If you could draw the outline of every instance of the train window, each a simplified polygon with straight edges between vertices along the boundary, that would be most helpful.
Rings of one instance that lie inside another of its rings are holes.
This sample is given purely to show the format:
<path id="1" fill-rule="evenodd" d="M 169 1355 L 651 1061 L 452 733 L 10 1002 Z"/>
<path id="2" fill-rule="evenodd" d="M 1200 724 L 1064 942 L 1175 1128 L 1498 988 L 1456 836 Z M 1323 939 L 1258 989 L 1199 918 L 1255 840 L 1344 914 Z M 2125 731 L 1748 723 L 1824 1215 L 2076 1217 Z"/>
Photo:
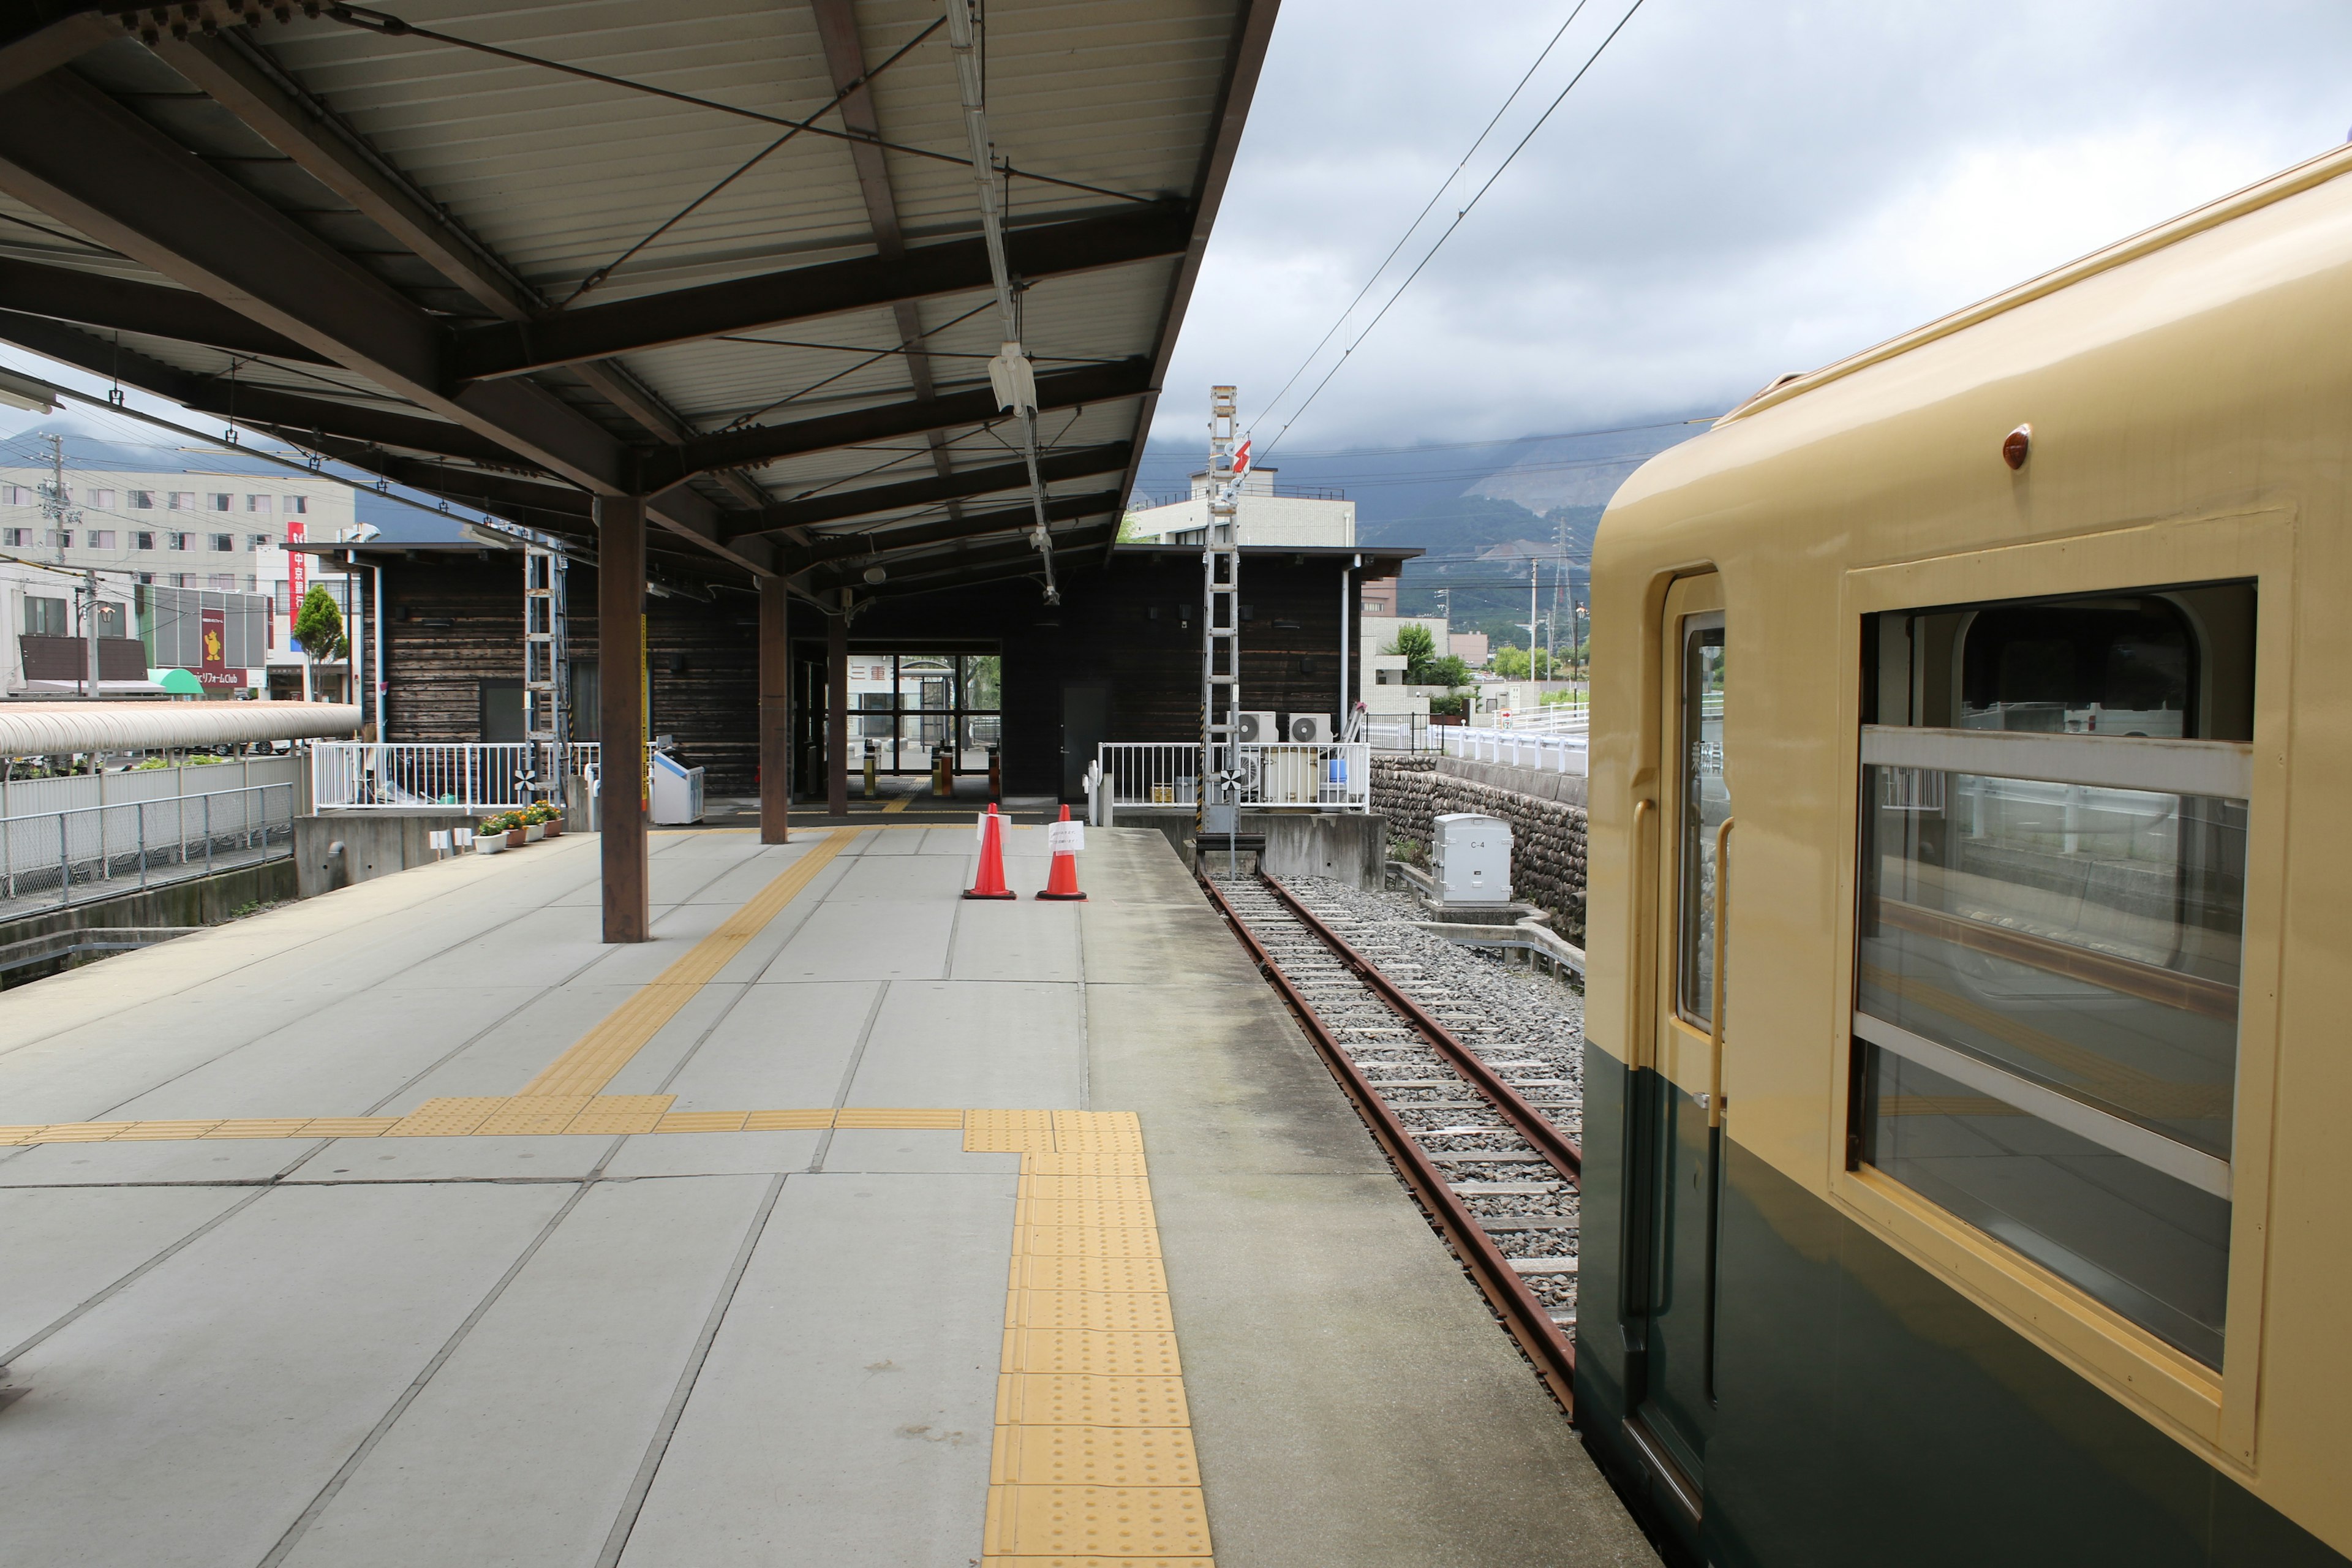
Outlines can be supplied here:
<path id="1" fill-rule="evenodd" d="M 2250 585 L 2222 584 L 2169 593 L 1969 606 L 1874 618 L 1863 752 L 1863 879 L 1854 1031 L 1859 1071 L 1856 1154 L 2199 1360 L 2221 1363 L 2246 844 L 2253 608 Z"/>
<path id="2" fill-rule="evenodd" d="M 1681 784 L 1680 913 L 1677 946 L 1677 1006 L 1684 1017 L 1704 1028 L 1711 1023 L 1715 948 L 1713 916 L 1717 830 L 1731 811 L 1723 742 L 1724 711 L 1727 691 L 1724 618 L 1719 612 L 1687 617 L 1685 621 L 1679 708 L 1684 775 Z"/>

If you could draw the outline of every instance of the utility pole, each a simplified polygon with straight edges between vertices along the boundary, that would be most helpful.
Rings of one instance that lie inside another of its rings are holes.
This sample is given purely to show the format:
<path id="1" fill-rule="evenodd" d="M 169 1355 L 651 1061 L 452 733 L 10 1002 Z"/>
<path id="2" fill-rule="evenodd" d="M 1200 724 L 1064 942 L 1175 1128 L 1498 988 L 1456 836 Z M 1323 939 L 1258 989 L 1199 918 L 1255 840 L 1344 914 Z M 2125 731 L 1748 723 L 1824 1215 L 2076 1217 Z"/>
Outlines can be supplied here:
<path id="1" fill-rule="evenodd" d="M 1538 608 L 1538 587 L 1539 558 L 1530 555 L 1530 577 L 1529 666 L 1531 681 L 1539 680 L 1537 661 L 1538 632 L 1540 623 Z"/>
<path id="2" fill-rule="evenodd" d="M 1195 849 L 1203 848 L 1210 831 L 1211 784 L 1238 772 L 1240 621 L 1236 487 L 1242 470 L 1236 468 L 1237 408 L 1234 386 L 1212 387 L 1209 478 L 1211 489 L 1203 550 L 1202 660 L 1201 751 L 1195 787 Z M 1216 815 L 1228 837 L 1238 830 L 1231 790 L 1221 789 Z"/>
<path id="3" fill-rule="evenodd" d="M 100 616 L 99 584 L 95 569 L 88 569 L 84 573 L 87 610 L 84 624 L 86 652 L 87 695 L 95 700 L 101 696 L 99 623 Z"/>

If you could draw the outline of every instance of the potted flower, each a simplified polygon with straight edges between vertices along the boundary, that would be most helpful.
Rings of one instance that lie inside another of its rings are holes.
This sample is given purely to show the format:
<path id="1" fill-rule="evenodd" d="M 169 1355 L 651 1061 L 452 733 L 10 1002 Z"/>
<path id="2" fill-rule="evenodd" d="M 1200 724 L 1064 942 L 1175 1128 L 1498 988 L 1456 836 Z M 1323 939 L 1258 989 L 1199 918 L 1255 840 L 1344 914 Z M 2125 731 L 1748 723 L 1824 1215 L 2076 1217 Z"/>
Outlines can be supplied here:
<path id="1" fill-rule="evenodd" d="M 530 809 L 539 815 L 544 837 L 552 838 L 560 836 L 562 830 L 563 821 L 562 809 L 550 801 L 543 801 L 534 805 Z"/>
<path id="2" fill-rule="evenodd" d="M 483 820 L 474 830 L 473 847 L 477 852 L 487 855 L 500 853 L 508 847 L 501 817 L 495 816 Z"/>
<path id="3" fill-rule="evenodd" d="M 506 814 L 499 819 L 506 826 L 508 847 L 520 848 L 530 841 L 531 836 L 529 826 L 520 811 Z"/>

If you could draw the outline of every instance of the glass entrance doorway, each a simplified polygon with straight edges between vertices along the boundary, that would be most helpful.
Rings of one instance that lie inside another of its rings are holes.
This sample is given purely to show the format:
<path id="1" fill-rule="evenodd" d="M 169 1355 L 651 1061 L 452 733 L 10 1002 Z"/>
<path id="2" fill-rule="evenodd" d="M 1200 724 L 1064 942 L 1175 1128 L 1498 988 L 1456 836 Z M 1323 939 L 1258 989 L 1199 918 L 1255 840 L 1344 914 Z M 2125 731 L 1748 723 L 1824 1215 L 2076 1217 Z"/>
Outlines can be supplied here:
<path id="1" fill-rule="evenodd" d="M 929 775 L 940 751 L 948 751 L 954 773 L 984 774 L 1002 737 L 1002 658 L 996 655 L 854 650 L 848 655 L 846 692 L 853 770 L 871 753 L 880 773 Z"/>

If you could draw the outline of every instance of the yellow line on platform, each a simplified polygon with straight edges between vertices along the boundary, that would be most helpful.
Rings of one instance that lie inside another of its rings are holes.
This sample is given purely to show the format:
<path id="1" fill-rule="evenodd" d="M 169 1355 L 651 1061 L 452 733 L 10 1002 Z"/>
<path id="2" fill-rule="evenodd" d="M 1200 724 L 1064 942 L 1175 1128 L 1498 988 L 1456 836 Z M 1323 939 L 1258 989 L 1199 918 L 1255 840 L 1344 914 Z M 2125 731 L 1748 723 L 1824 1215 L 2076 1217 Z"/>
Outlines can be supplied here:
<path id="1" fill-rule="evenodd" d="M 910 795 L 903 795 L 893 799 L 882 808 L 885 813 L 896 813 L 904 812 L 911 803 L 914 797 Z"/>
<path id="2" fill-rule="evenodd" d="M 834 829 L 713 931 L 698 942 L 541 1071 L 521 1092 L 525 1097 L 595 1094 L 772 921 L 847 846 L 854 829 Z"/>
<path id="3" fill-rule="evenodd" d="M 964 1112 L 965 1150 L 1022 1154 L 982 1562 L 985 1568 L 1103 1563 L 1212 1568 L 1209 1530 L 1138 1121 L 1132 1113 L 973 1110 Z"/>

